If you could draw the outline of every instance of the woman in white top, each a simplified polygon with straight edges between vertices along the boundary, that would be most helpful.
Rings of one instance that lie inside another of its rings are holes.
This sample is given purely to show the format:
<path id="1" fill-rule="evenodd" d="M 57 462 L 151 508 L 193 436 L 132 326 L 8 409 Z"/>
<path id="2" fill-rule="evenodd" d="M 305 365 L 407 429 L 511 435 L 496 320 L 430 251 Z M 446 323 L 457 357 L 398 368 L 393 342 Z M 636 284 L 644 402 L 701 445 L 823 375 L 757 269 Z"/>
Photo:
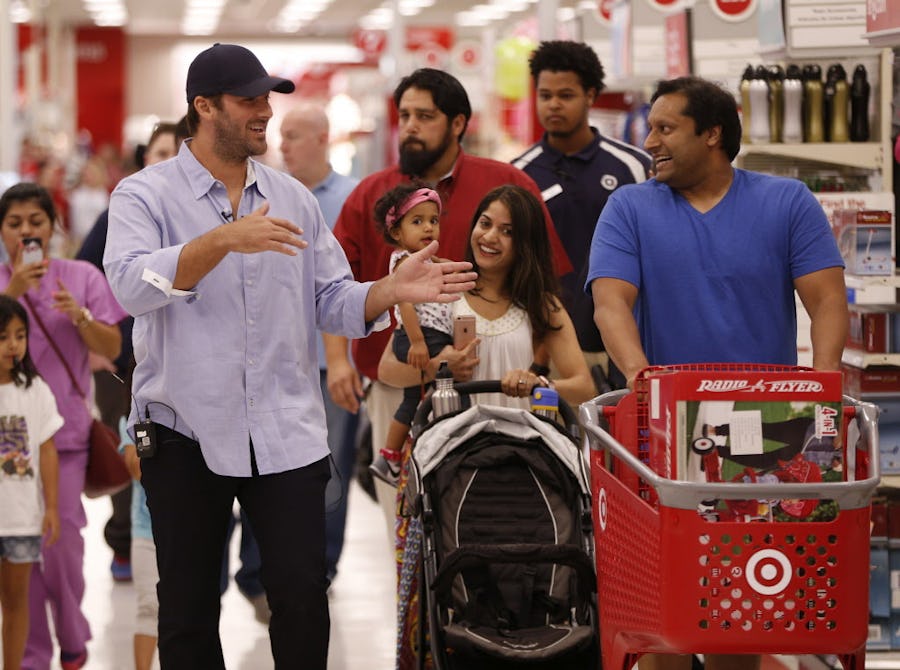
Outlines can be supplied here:
<path id="1" fill-rule="evenodd" d="M 425 368 L 426 379 L 432 379 L 441 361 L 446 360 L 458 381 L 500 379 L 503 393 L 474 395 L 475 402 L 527 408 L 532 387 L 544 383 L 531 369 L 536 347 L 543 346 L 561 374 L 554 382 L 558 393 L 572 405 L 590 399 L 595 391 L 570 318 L 559 299 L 559 283 L 552 265 L 549 242 L 540 203 L 534 195 L 518 186 L 506 185 L 490 191 L 476 208 L 466 258 L 478 273 L 476 287 L 453 305 L 454 315 L 473 314 L 476 319 L 476 339 L 459 351 L 448 345 Z M 400 514 L 395 525 L 395 546 L 398 563 L 398 638 L 397 669 L 405 670 L 415 667 L 413 644 L 418 624 L 417 583 L 415 568 L 418 562 L 420 527 L 417 521 Z M 398 360 L 389 342 L 379 364 L 379 379 L 391 385 L 408 386 L 419 382 L 422 371 Z M 408 472 L 405 467 L 401 469 L 398 498 L 402 498 Z M 404 465 L 410 451 L 404 448 Z"/>
<path id="2" fill-rule="evenodd" d="M 543 346 L 559 371 L 559 377 L 552 382 L 560 395 L 571 404 L 578 404 L 595 396 L 595 388 L 582 355 L 571 320 L 559 298 L 559 283 L 553 268 L 549 242 L 539 201 L 528 191 L 518 186 L 506 185 L 491 190 L 476 208 L 466 257 L 478 273 L 476 287 L 453 305 L 454 315 L 475 314 L 477 339 L 460 351 L 448 346 L 431 360 L 425 371 L 427 380 L 433 378 L 441 361 L 446 360 L 458 381 L 500 379 L 503 394 L 478 395 L 478 403 L 526 407 L 532 388 L 541 383 L 537 374 L 530 370 L 537 346 Z M 419 383 L 421 371 L 399 361 L 388 345 L 379 364 L 379 380 L 392 385 L 403 386 Z"/>

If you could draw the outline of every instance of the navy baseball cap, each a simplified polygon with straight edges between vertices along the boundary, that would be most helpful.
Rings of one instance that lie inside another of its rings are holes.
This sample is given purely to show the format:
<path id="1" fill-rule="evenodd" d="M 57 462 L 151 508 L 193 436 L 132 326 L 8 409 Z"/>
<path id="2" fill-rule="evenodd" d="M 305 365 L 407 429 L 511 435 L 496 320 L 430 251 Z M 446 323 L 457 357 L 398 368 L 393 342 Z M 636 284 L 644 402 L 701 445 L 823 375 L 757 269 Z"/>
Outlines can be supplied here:
<path id="1" fill-rule="evenodd" d="M 269 76 L 256 56 L 246 48 L 238 45 L 215 43 L 214 45 L 197 55 L 189 67 L 186 84 L 187 102 L 191 103 L 196 96 L 210 96 L 224 93 L 237 96 L 250 98 L 259 96 L 273 90 L 282 93 L 292 93 L 295 89 L 294 83 L 287 79 Z"/>

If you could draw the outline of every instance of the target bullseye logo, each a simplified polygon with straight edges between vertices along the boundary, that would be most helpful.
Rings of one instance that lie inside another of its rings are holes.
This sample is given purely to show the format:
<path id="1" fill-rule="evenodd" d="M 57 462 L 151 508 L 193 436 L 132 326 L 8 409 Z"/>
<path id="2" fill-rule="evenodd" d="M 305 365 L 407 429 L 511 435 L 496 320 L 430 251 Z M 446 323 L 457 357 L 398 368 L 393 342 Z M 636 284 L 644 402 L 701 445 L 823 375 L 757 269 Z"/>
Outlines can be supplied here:
<path id="1" fill-rule="evenodd" d="M 607 503 L 607 497 L 605 488 L 600 490 L 598 497 L 598 517 L 601 530 L 606 531 L 608 510 Z"/>
<path id="2" fill-rule="evenodd" d="M 757 552 L 748 560 L 746 568 L 746 578 L 748 583 L 754 590 L 762 595 L 776 595 L 785 589 L 790 581 L 792 573 L 791 561 L 781 552 L 773 549 L 765 549 Z"/>

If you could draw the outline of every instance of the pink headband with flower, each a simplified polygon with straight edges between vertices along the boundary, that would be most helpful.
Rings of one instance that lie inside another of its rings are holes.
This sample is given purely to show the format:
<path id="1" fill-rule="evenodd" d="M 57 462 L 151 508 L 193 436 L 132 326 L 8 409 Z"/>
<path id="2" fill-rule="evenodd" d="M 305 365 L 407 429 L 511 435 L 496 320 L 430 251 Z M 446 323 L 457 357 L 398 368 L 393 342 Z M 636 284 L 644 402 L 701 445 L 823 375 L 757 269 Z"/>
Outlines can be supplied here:
<path id="1" fill-rule="evenodd" d="M 424 202 L 431 201 L 435 203 L 440 216 L 442 206 L 441 199 L 437 192 L 429 188 L 420 188 L 409 195 L 409 197 L 401 203 L 390 209 L 385 216 L 385 221 L 386 227 L 390 230 L 396 222 L 400 220 L 414 207 Z"/>

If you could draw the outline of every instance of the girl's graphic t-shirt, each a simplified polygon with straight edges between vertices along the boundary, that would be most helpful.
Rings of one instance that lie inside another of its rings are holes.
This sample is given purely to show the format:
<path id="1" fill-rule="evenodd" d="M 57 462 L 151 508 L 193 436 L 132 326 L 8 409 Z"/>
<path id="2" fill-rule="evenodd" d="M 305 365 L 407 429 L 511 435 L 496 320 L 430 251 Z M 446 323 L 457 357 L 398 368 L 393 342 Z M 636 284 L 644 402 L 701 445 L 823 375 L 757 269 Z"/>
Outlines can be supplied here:
<path id="1" fill-rule="evenodd" d="M 56 401 L 49 386 L 38 376 L 28 388 L 10 383 L 0 384 L 0 511 L 0 536 L 40 536 L 44 509 L 40 473 L 40 445 L 52 437 L 62 427 L 64 420 L 57 410 Z"/>

